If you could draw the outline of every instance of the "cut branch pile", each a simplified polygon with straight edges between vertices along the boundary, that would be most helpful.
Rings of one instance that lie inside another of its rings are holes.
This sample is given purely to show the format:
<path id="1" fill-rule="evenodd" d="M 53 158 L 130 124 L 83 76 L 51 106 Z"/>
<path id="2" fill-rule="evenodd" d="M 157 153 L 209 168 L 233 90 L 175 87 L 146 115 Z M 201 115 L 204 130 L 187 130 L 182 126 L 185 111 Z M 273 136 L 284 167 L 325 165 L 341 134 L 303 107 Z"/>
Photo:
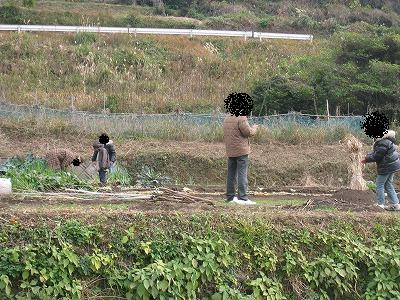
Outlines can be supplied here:
<path id="1" fill-rule="evenodd" d="M 208 205 L 215 206 L 215 202 L 209 199 L 194 196 L 188 193 L 176 191 L 166 188 L 160 188 L 161 193 L 157 194 L 154 195 L 151 201 L 155 202 L 157 201 L 176 202 L 180 203 L 189 204 L 199 203 Z"/>
<path id="2" fill-rule="evenodd" d="M 106 201 L 111 200 L 126 200 L 124 201 L 133 200 L 148 200 L 152 198 L 152 196 L 149 192 L 148 194 L 142 193 L 105 193 L 82 190 L 69 189 L 65 189 L 65 192 L 34 192 L 14 193 L 15 196 L 19 196 L 26 197 L 30 199 L 46 199 L 69 200 L 102 200 Z"/>

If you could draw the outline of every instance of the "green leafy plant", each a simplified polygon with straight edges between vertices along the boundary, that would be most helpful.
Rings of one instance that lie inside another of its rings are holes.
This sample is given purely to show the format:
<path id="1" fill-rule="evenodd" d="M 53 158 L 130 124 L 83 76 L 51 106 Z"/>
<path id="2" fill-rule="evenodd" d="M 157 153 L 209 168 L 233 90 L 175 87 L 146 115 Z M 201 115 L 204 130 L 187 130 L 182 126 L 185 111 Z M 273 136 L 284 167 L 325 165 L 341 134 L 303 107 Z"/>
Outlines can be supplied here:
<path id="1" fill-rule="evenodd" d="M 55 190 L 63 188 L 79 188 L 92 189 L 90 184 L 80 179 L 75 175 L 68 172 L 60 171 L 56 171 L 48 167 L 46 161 L 42 158 L 36 157 L 29 153 L 26 158 L 13 158 L 9 160 L 4 164 L 3 169 L 5 172 L 5 177 L 11 178 L 13 189 L 18 190 L 35 190 L 44 191 Z"/>
<path id="2" fill-rule="evenodd" d="M 143 166 L 140 173 L 137 177 L 137 183 L 145 187 L 154 187 L 161 186 L 170 182 L 171 178 L 168 177 L 161 174 L 161 173 L 157 172 L 152 168 L 148 166 Z"/>
<path id="3" fill-rule="evenodd" d="M 108 180 L 111 183 L 117 183 L 123 186 L 129 186 L 132 184 L 132 180 L 133 180 L 131 176 L 126 168 L 120 165 L 120 163 L 117 163 L 115 167 L 113 172 L 111 172 L 109 177 Z"/>

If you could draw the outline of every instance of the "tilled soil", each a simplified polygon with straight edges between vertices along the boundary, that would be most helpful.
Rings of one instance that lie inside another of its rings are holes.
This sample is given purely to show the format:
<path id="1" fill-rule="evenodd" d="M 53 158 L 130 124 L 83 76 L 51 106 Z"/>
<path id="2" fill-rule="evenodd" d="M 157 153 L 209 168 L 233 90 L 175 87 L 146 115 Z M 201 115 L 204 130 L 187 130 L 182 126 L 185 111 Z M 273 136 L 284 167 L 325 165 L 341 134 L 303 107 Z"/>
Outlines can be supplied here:
<path id="1" fill-rule="evenodd" d="M 381 211 L 381 209 L 375 206 L 375 194 L 372 190 L 363 191 L 344 189 L 336 191 L 331 197 L 317 197 L 308 201 L 304 208 L 309 209 L 329 209 L 345 211 L 372 211 Z"/>

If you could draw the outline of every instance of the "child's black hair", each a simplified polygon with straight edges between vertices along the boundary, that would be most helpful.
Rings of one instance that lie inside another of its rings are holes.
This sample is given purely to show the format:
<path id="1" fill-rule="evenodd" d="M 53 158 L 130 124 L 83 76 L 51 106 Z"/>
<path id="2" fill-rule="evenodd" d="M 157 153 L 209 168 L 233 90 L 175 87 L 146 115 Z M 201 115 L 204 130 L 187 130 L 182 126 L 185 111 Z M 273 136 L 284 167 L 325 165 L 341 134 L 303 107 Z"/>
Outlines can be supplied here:
<path id="1" fill-rule="evenodd" d="M 106 144 L 109 142 L 109 137 L 106 133 L 102 133 L 99 137 L 99 141 L 100 143 L 105 145 Z"/>
<path id="2" fill-rule="evenodd" d="M 374 139 L 378 138 L 382 138 L 388 131 L 389 127 L 389 120 L 384 114 L 379 112 L 380 111 L 375 111 L 363 116 L 363 121 L 359 122 L 361 123 L 361 127 L 364 131 L 367 136 Z"/>
<path id="3" fill-rule="evenodd" d="M 227 111 L 228 112 L 232 115 L 235 115 L 236 117 L 241 116 L 249 116 L 253 108 L 253 100 L 250 95 L 249 95 L 245 93 L 232 93 L 223 101 L 225 102 L 224 106 Z"/>

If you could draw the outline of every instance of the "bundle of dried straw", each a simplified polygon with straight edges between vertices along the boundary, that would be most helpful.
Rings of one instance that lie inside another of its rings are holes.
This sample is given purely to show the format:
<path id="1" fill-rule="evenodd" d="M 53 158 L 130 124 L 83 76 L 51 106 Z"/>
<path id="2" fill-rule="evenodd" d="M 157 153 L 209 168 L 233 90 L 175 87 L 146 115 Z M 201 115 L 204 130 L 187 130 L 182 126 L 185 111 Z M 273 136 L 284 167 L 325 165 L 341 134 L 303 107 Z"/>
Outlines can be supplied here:
<path id="1" fill-rule="evenodd" d="M 350 183 L 349 188 L 353 190 L 367 190 L 368 188 L 366 182 L 363 178 L 362 173 L 363 166 L 361 161 L 364 157 L 362 148 L 363 144 L 356 138 L 352 134 L 347 134 L 343 141 L 343 144 L 346 150 L 349 154 L 350 160 L 350 164 L 348 169 L 350 177 Z"/>

